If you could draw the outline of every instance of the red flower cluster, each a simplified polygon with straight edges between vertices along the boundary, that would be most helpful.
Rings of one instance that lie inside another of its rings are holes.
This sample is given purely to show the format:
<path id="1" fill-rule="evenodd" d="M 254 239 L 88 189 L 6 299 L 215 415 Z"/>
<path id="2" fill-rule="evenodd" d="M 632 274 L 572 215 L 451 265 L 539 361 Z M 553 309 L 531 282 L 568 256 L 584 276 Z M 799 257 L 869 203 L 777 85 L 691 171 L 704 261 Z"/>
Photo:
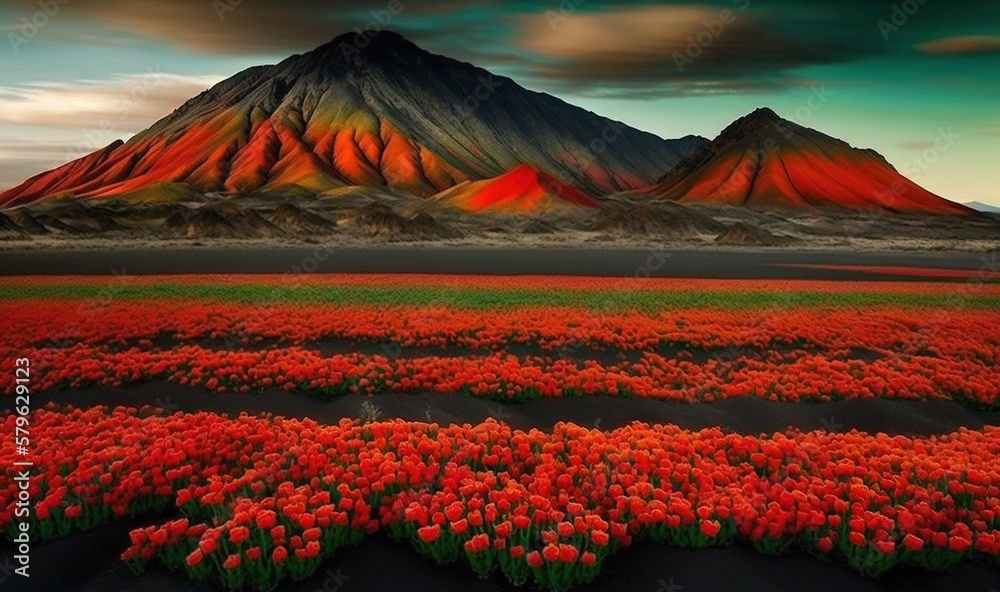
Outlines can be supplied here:
<path id="1" fill-rule="evenodd" d="M 293 305 L 255 307 L 231 303 L 121 302 L 109 306 L 99 315 L 80 315 L 73 301 L 48 301 L 44 307 L 0 303 L 0 309 L 19 307 L 0 330 L 7 355 L 0 356 L 0 384 L 9 388 L 16 357 L 30 356 L 40 376 L 35 391 L 82 386 L 119 386 L 152 379 L 202 386 L 214 391 L 242 392 L 275 386 L 327 395 L 425 390 L 509 399 L 587 394 L 626 395 L 688 401 L 708 401 L 749 395 L 785 401 L 883 397 L 908 399 L 951 398 L 992 409 L 1000 397 L 1000 349 L 991 328 L 1000 324 L 1000 312 L 976 310 L 953 310 L 927 334 L 925 313 L 888 308 L 859 310 L 802 308 L 759 312 L 688 309 L 655 314 L 631 313 L 604 314 L 588 310 L 533 307 L 486 311 L 442 308 Z M 345 348 L 375 350 L 328 356 L 313 348 L 333 342 Z"/>
<path id="2" fill-rule="evenodd" d="M 364 287 L 413 287 L 506 290 L 650 291 L 732 292 L 787 292 L 933 294 L 950 295 L 959 290 L 953 282 L 908 282 L 748 279 L 657 278 L 638 275 L 634 277 L 595 277 L 543 275 L 501 276 L 493 275 L 429 274 L 287 274 L 197 274 L 141 276 L 124 276 L 114 281 L 131 286 L 203 286 L 332 287 L 341 286 Z M 24 287 L 73 285 L 78 286 L 108 286 L 109 276 L 76 275 L 72 276 L 21 276 L 5 278 L 5 286 Z M 997 272 L 906 268 L 905 274 L 916 277 L 989 280 L 997 277 Z M 976 287 L 978 294 L 993 296 L 1000 295 L 1000 284 L 985 283 Z M 886 267 L 848 267 L 848 270 L 887 273 Z"/>
<path id="3" fill-rule="evenodd" d="M 382 527 L 437 563 L 461 561 L 483 576 L 498 572 L 513 583 L 531 582 L 550 590 L 566 590 L 593 579 L 606 558 L 639 537 L 691 548 L 742 542 L 764 553 L 781 553 L 796 547 L 875 576 L 899 563 L 937 571 L 974 554 L 994 562 L 1000 554 L 1000 486 L 1000 429 L 962 430 L 947 436 L 916 438 L 797 431 L 760 437 L 636 424 L 608 432 L 559 423 L 552 431 L 518 431 L 492 421 L 475 426 L 450 426 L 400 421 L 368 424 L 346 421 L 328 427 L 308 420 L 219 416 L 207 413 L 166 415 L 150 410 L 96 408 L 86 411 L 36 411 L 31 419 L 41 435 L 31 457 L 43 471 L 32 481 L 32 499 L 38 499 L 34 527 L 51 538 L 107 520 L 174 503 L 188 518 L 137 530 L 123 557 L 138 568 L 153 559 L 197 579 L 212 578 L 227 589 L 269 589 L 286 578 L 305 578 L 329 555 Z M 9 473 L 0 490 L 0 528 L 10 525 L 16 492 Z M 9 468 L 16 449 L 7 441 L 0 446 L 0 461 Z"/>
<path id="4" fill-rule="evenodd" d="M 459 357 L 445 355 L 398 358 L 362 353 L 329 356 L 299 347 L 236 351 L 221 351 L 195 345 L 179 346 L 168 350 L 131 348 L 120 352 L 107 346 L 78 345 L 65 348 L 27 349 L 39 376 L 35 391 L 93 386 L 121 386 L 156 379 L 223 392 L 246 392 L 273 387 L 331 397 L 350 393 L 415 392 L 459 393 L 506 400 L 585 395 L 631 396 L 691 402 L 705 402 L 741 396 L 754 396 L 776 401 L 828 401 L 853 398 L 933 399 L 950 397 L 982 408 L 995 408 L 1000 394 L 1000 362 L 916 355 L 867 361 L 858 359 L 838 360 L 822 355 L 799 353 L 786 360 L 783 354 L 770 352 L 763 358 L 747 355 L 695 362 L 688 353 L 671 356 L 645 352 L 632 361 L 604 362 L 593 360 L 576 361 L 552 356 L 517 356 L 501 353 Z M 9 356 L 0 362 L 0 375 L 12 381 L 13 371 L 3 372 L 15 359 Z"/>
<path id="5" fill-rule="evenodd" d="M 43 306 L 35 302 L 0 302 L 0 314 L 9 321 L 0 328 L 3 344 L 13 349 L 68 344 L 151 347 L 155 344 L 179 345 L 221 341 L 233 348 L 262 343 L 289 346 L 308 346 L 329 342 L 384 345 L 388 353 L 417 347 L 485 352 L 521 345 L 551 352 L 642 352 L 681 351 L 710 354 L 736 349 L 759 352 L 776 350 L 792 357 L 798 353 L 821 353 L 833 358 L 849 358 L 852 351 L 863 350 L 874 357 L 944 357 L 989 363 L 997 362 L 998 350 L 993 329 L 1000 321 L 1000 313 L 994 310 L 949 310 L 944 316 L 928 318 L 926 310 L 873 307 L 860 311 L 849 307 L 829 308 L 802 307 L 755 310 L 680 309 L 653 313 L 609 313 L 580 308 L 538 306 L 483 310 L 445 307 L 276 304 L 263 306 L 205 301 L 195 303 L 172 300 L 123 301 L 111 303 L 95 315 L 80 315 L 80 303 L 72 300 L 46 300 Z"/>

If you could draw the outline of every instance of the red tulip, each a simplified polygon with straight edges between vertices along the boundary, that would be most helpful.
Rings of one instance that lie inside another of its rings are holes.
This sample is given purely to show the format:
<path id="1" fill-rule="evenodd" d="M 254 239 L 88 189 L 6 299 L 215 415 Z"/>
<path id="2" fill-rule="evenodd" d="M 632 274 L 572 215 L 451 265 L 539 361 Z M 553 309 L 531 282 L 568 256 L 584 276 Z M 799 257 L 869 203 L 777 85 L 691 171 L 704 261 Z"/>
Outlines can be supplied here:
<path id="1" fill-rule="evenodd" d="M 436 524 L 431 526 L 425 526 L 418 529 L 418 535 L 424 543 L 432 543 L 437 540 L 441 532 L 441 526 Z"/>
<path id="2" fill-rule="evenodd" d="M 286 561 L 288 557 L 287 549 L 283 546 L 276 546 L 272 553 L 272 559 L 273 563 L 280 565 Z"/>
<path id="3" fill-rule="evenodd" d="M 717 521 L 713 520 L 705 520 L 700 523 L 700 530 L 706 537 L 712 538 L 716 536 L 719 532 L 721 528 L 721 524 Z"/>
<path id="4" fill-rule="evenodd" d="M 910 551 L 915 552 L 920 551 L 924 545 L 924 541 L 918 537 L 912 534 L 908 534 L 903 538 L 903 543 L 906 549 Z"/>
<path id="5" fill-rule="evenodd" d="M 234 570 L 240 567 L 241 561 L 241 555 L 237 554 L 230 554 L 226 559 L 223 564 L 223 568 L 227 570 Z"/>
<path id="6" fill-rule="evenodd" d="M 203 552 L 197 548 L 188 555 L 187 554 L 186 561 L 187 565 L 191 567 L 195 567 L 200 564 L 203 560 Z"/>

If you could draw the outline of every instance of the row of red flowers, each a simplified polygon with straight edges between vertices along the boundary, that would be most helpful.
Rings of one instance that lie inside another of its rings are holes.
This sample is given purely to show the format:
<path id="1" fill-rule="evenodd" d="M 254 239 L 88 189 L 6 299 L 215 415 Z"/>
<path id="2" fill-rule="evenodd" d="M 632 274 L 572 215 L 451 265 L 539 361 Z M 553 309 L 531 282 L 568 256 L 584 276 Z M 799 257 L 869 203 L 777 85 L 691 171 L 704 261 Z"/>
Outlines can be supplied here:
<path id="1" fill-rule="evenodd" d="M 386 344 L 386 348 L 431 347 L 494 350 L 520 344 L 536 346 L 542 350 L 588 349 L 634 351 L 657 351 L 666 348 L 699 351 L 739 348 L 798 350 L 836 354 L 861 349 L 879 356 L 920 354 L 1000 364 L 1000 343 L 994 329 L 1000 324 L 1000 311 L 954 309 L 939 314 L 923 310 L 886 307 L 851 308 L 778 307 L 761 310 L 682 309 L 650 313 L 627 313 L 551 307 L 520 307 L 507 310 L 472 310 L 447 307 L 274 304 L 264 306 L 206 301 L 193 303 L 171 300 L 125 301 L 110 303 L 91 315 L 74 300 L 0 302 L 0 316 L 8 320 L 0 328 L 0 342 L 13 348 L 60 343 L 115 344 L 146 344 L 163 339 L 170 343 L 193 343 L 220 339 L 233 348 L 257 342 L 303 345 L 329 340 Z"/>
<path id="2" fill-rule="evenodd" d="M 465 288 L 499 290 L 545 290 L 560 289 L 584 291 L 615 291 L 767 292 L 878 293 L 909 294 L 954 294 L 962 289 L 954 283 L 938 281 L 912 282 L 813 280 L 669 278 L 648 277 L 648 270 L 642 265 L 659 266 L 655 254 L 651 259 L 639 258 L 636 263 L 637 271 L 633 276 L 613 277 L 563 276 L 555 275 L 522 275 L 518 276 L 441 274 L 327 274 L 305 273 L 263 274 L 211 274 L 117 275 L 21 276 L 5 278 L 5 284 L 11 286 L 45 286 L 78 285 L 92 286 L 209 285 L 287 287 L 310 286 L 335 286 Z M 998 278 L 995 269 L 966 272 L 946 270 L 911 268 L 912 272 L 904 274 L 919 277 L 947 277 L 977 281 L 976 292 L 984 296 L 1000 296 L 1000 285 L 988 281 Z M 884 268 L 853 268 L 848 271 L 871 271 L 884 274 Z"/>
<path id="3" fill-rule="evenodd" d="M 166 415 L 150 410 L 96 408 L 85 411 L 36 410 L 31 420 L 40 436 L 30 458 L 37 468 L 31 480 L 34 530 L 51 539 L 119 518 L 174 504 L 186 518 L 136 530 L 122 558 L 138 569 L 156 560 L 197 580 L 209 579 L 228 589 L 268 590 L 285 579 L 305 579 L 336 551 L 379 529 L 408 542 L 430 560 L 443 564 L 459 561 L 484 577 L 498 572 L 514 584 L 530 581 L 550 590 L 566 590 L 595 578 L 607 558 L 639 537 L 690 548 L 741 543 L 772 555 L 799 548 L 876 577 L 899 564 L 939 571 L 973 555 L 994 562 L 1000 554 L 1000 429 L 962 430 L 946 436 L 925 438 L 815 432 L 751 436 L 638 424 L 607 432 L 560 423 L 551 431 L 518 431 L 491 421 L 475 426 L 451 426 L 401 421 L 366 424 L 344 420 L 339 425 L 244 415 L 232 419 L 208 413 Z M 0 487 L 0 526 L 9 530 L 16 494 L 9 470 Z M 0 461 L 9 468 L 16 452 L 11 442 L 0 445 Z"/>
<path id="4" fill-rule="evenodd" d="M 65 348 L 28 348 L 17 353 L 31 358 L 37 378 L 33 384 L 35 391 L 93 386 L 117 387 L 149 380 L 165 380 L 183 385 L 199 386 L 215 392 L 246 392 L 274 387 L 331 397 L 350 393 L 419 392 L 459 393 L 508 400 L 587 395 L 630 396 L 696 402 L 752 395 L 776 401 L 827 401 L 851 398 L 933 399 L 954 398 L 978 407 L 995 408 L 1000 394 L 1000 365 L 969 359 L 948 359 L 916 355 L 867 361 L 858 359 L 839 360 L 804 352 L 788 356 L 773 351 L 762 358 L 735 351 L 729 359 L 723 356 L 698 363 L 685 354 L 669 357 L 647 352 L 635 359 L 609 363 L 538 356 L 520 357 L 501 353 L 471 356 L 429 356 L 392 358 L 380 355 L 356 354 L 327 356 L 299 347 L 245 351 L 220 351 L 193 345 L 166 350 L 131 348 L 120 352 L 105 346 L 78 345 Z M 0 382 L 15 376 L 12 367 L 15 356 L 0 357 Z"/>

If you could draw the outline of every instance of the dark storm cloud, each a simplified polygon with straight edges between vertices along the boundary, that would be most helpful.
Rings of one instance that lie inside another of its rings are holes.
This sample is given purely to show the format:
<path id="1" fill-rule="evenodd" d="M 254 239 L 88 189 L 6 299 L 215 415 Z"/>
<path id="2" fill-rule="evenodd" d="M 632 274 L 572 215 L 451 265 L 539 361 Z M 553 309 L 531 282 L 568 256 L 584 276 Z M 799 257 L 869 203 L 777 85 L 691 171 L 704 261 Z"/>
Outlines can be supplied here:
<path id="1" fill-rule="evenodd" d="M 844 62 L 868 55 L 878 50 L 817 37 L 807 38 L 784 33 L 769 13 L 753 13 L 749 1 L 739 0 L 723 8 L 695 5 L 665 5 L 620 7 L 601 12 L 566 14 L 519 14 L 520 33 L 516 44 L 540 58 L 527 66 L 532 75 L 569 91 L 616 96 L 632 96 L 684 94 L 755 93 L 805 85 L 810 82 L 792 74 L 792 70 L 806 66 Z"/>
<path id="2" fill-rule="evenodd" d="M 688 94 L 761 93 L 813 84 L 797 71 L 810 66 L 845 63 L 874 56 L 914 52 L 915 45 L 924 53 L 953 54 L 995 50 L 997 37 L 971 35 L 942 39 L 931 33 L 938 26 L 957 31 L 995 15 L 998 9 L 967 0 L 923 4 L 886 40 L 878 22 L 892 18 L 901 2 L 872 2 L 865 0 L 704 0 L 700 3 L 586 0 L 464 2 L 460 0 L 342 0 L 336 3 L 311 0 L 175 0 L 154 3 L 143 0 L 78 0 L 66 6 L 66 13 L 192 50 L 213 54 L 282 56 L 309 50 L 342 33 L 371 27 L 397 30 L 430 50 L 500 71 L 536 88 L 578 94 L 640 98 Z M 38 7 L 33 0 L 17 0 L 27 12 Z"/>
<path id="3" fill-rule="evenodd" d="M 408 21 L 418 15 L 451 13 L 467 5 L 459 0 L 340 0 L 333 2 L 310 0 L 285 0 L 280 2 L 261 0 L 173 0 L 158 2 L 142 0 L 113 0 L 91 1 L 79 0 L 65 6 L 65 15 L 89 19 L 197 51 L 222 54 L 236 54 L 291 53 L 316 47 L 342 33 L 366 27 L 371 21 L 383 27 L 405 29 Z M 30 0 L 16 0 L 26 14 L 38 10 L 37 2 Z"/>

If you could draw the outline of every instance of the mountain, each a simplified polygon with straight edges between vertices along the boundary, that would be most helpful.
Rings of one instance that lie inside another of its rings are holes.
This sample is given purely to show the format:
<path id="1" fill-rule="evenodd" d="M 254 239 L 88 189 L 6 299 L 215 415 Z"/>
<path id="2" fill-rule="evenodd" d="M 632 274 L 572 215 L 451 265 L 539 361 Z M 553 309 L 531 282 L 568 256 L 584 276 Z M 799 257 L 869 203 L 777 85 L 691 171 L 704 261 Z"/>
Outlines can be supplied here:
<path id="1" fill-rule="evenodd" d="M 964 205 L 970 208 L 983 213 L 994 214 L 1000 214 L 1000 206 L 993 205 L 975 201 L 972 202 L 966 202 Z"/>
<path id="2" fill-rule="evenodd" d="M 708 141 L 695 136 L 669 141 L 578 108 L 550 95 L 526 90 L 511 80 L 466 63 L 426 52 L 393 32 L 382 32 L 362 51 L 352 46 L 353 34 L 344 35 L 308 53 L 293 56 L 276 65 L 250 68 L 216 85 L 126 142 L 118 141 L 87 156 L 30 179 L 0 195 L 0 208 L 56 196 L 101 197 L 136 193 L 154 185 L 182 184 L 200 192 L 262 192 L 304 188 L 317 193 L 346 186 L 387 186 L 428 197 L 464 182 L 491 179 L 525 164 L 587 191 L 602 194 L 646 186 Z"/>
<path id="3" fill-rule="evenodd" d="M 440 201 L 470 212 L 478 212 L 487 211 L 531 214 L 549 213 L 576 208 L 600 208 L 601 204 L 597 199 L 545 173 L 539 171 L 527 165 L 521 165 L 505 174 L 490 180 L 463 183 L 444 192 L 435 198 Z"/>
<path id="4" fill-rule="evenodd" d="M 640 190 L 636 194 L 689 204 L 734 205 L 766 210 L 821 209 L 859 211 L 874 209 L 912 213 L 974 215 L 974 210 L 930 193 L 903 176 L 875 151 L 855 148 L 842 141 L 783 119 L 770 109 L 761 108 L 735 121 L 716 138 L 677 165 L 654 185 Z"/>

